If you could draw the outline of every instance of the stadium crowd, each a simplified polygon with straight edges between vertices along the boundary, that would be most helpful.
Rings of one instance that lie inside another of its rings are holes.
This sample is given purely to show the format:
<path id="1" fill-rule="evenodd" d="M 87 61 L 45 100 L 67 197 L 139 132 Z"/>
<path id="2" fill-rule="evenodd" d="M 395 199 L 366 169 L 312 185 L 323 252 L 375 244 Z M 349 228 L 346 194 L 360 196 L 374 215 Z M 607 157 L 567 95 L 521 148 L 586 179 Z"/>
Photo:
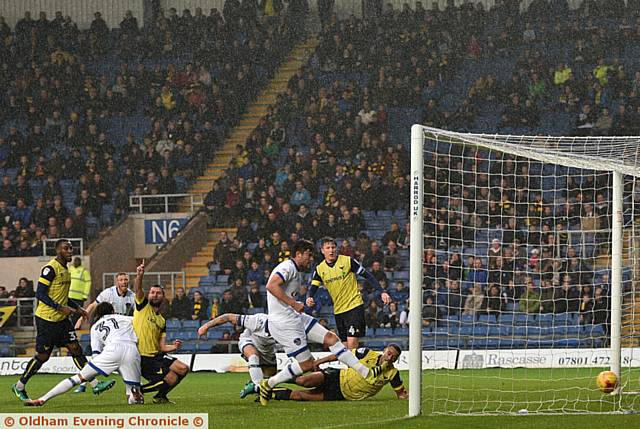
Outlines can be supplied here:
<path id="1" fill-rule="evenodd" d="M 298 36 L 290 27 L 284 14 L 258 17 L 257 10 L 237 10 L 231 7 L 221 13 L 214 8 L 206 17 L 198 7 L 194 16 L 186 9 L 180 17 L 172 7 L 166 15 L 161 11 L 149 26 L 141 28 L 129 11 L 117 29 L 109 29 L 98 11 L 89 30 L 79 32 L 71 17 L 64 17 L 59 13 L 50 21 L 44 12 L 34 21 L 28 12 L 12 32 L 3 19 L 0 89 L 5 102 L 0 112 L 4 125 L 0 145 L 0 211 L 1 257 L 42 255 L 42 240 L 62 237 L 95 238 L 101 223 L 109 225 L 125 216 L 129 208 L 129 195 L 175 194 L 202 171 L 204 161 L 209 159 L 249 101 L 254 98 L 262 82 L 271 75 Z"/>
<path id="2" fill-rule="evenodd" d="M 224 313 L 264 307 L 264 283 L 274 265 L 290 256 L 291 243 L 303 238 L 317 242 L 324 234 L 340 238 L 340 253 L 360 260 L 394 299 L 388 306 L 363 282 L 360 286 L 367 308 L 367 323 L 370 328 L 407 326 L 407 284 L 389 278 L 391 272 L 407 270 L 408 227 L 404 211 L 409 197 L 407 149 L 395 131 L 394 112 L 410 110 L 426 125 L 457 130 L 493 131 L 492 123 L 503 131 L 548 129 L 550 115 L 570 113 L 573 126 L 561 130 L 579 135 L 630 134 L 636 125 L 638 75 L 632 79 L 620 57 L 640 32 L 633 3 L 585 1 L 579 10 L 569 12 L 567 1 L 553 0 L 550 14 L 545 1 L 536 1 L 519 17 L 518 2 L 501 1 L 489 11 L 471 3 L 426 11 L 420 3 L 398 11 L 388 7 L 365 18 L 325 18 L 316 57 L 299 70 L 244 145 L 239 145 L 229 166 L 204 199 L 212 226 L 238 226 L 236 237 L 221 236 L 210 267 L 213 273 L 228 277 L 228 288 L 220 297 L 178 290 L 171 304 L 171 316 L 184 320 L 203 320 Z M 2 81 L 7 103 L 3 110 L 6 120 L 23 124 L 12 127 L 0 142 L 0 167 L 17 173 L 5 176 L 0 192 L 4 256 L 34 251 L 42 239 L 74 234 L 87 236 L 87 216 L 103 218 L 103 206 L 113 205 L 116 217 L 126 214 L 129 194 L 171 193 L 180 190 L 176 178 L 195 178 L 244 107 L 257 94 L 259 68 L 269 75 L 303 30 L 286 19 L 235 15 L 225 7 L 223 13 L 158 16 L 150 29 L 138 28 L 128 16 L 118 32 L 78 32 L 48 24 L 33 32 L 6 32 L 9 53 Z M 599 231 L 610 223 L 608 176 L 590 173 L 566 173 L 565 194 L 548 200 L 549 184 L 533 164 L 516 158 L 488 159 L 487 154 L 467 151 L 432 157 L 426 170 L 426 236 L 424 326 L 450 315 L 496 313 L 515 310 L 530 313 L 578 313 L 582 323 L 606 323 L 609 276 L 595 272 L 594 259 L 606 252 L 607 236 L 595 231 L 588 244 L 572 242 L 573 230 Z M 125 142 L 111 142 L 103 122 L 142 114 L 149 125 L 143 135 L 128 134 Z M 386 210 L 403 213 L 380 241 L 369 238 L 363 212 Z M 460 84 L 460 77 L 479 66 L 503 61 L 514 72 L 506 80 L 481 71 Z M 63 203 L 60 180 L 78 180 L 72 214 Z M 127 58 L 112 74 L 103 73 L 97 58 L 104 54 Z M 308 312 L 321 316 L 331 304 L 326 294 Z M 42 197 L 34 198 L 28 184 L 43 182 Z M 484 115 L 486 111 L 501 112 L 491 123 Z M 67 159 L 44 156 L 48 153 L 71 153 Z M 481 231 L 500 231 L 499 236 L 477 235 Z M 557 54 L 553 57 L 542 54 L 544 46 Z M 177 59 L 164 67 L 166 58 Z"/>

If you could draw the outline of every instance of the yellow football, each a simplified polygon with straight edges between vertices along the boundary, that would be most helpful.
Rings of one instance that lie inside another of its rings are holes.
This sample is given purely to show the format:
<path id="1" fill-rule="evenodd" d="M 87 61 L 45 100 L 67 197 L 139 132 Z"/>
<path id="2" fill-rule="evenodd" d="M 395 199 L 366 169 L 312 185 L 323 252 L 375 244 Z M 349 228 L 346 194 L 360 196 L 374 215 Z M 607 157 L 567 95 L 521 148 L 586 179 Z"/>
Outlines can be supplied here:
<path id="1" fill-rule="evenodd" d="M 610 393 L 614 391 L 617 386 L 618 382 L 617 376 L 614 372 L 610 371 L 601 371 L 596 378 L 596 382 L 599 389 L 604 393 Z"/>

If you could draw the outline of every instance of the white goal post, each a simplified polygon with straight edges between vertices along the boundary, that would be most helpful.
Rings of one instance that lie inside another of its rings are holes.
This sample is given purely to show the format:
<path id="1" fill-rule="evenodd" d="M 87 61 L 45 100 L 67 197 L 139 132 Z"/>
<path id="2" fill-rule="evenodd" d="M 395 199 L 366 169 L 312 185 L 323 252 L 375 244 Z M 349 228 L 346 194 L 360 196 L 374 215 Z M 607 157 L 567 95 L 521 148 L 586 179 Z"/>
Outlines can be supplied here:
<path id="1" fill-rule="evenodd" d="M 425 250 L 430 251 L 425 244 L 425 210 L 435 211 L 436 207 L 428 207 L 430 203 L 425 197 L 425 154 L 437 156 L 437 152 L 447 145 L 454 146 L 463 146 L 465 150 L 472 148 L 489 153 L 493 156 L 497 154 L 515 158 L 522 164 L 549 166 L 567 171 L 573 169 L 589 171 L 596 170 L 607 175 L 608 190 L 604 191 L 610 202 L 610 225 L 605 233 L 592 231 L 594 236 L 600 235 L 600 240 L 607 240 L 594 245 L 608 249 L 606 255 L 603 251 L 592 259 L 600 262 L 609 257 L 607 276 L 610 275 L 609 288 L 610 310 L 608 335 L 598 347 L 608 346 L 610 350 L 609 366 L 611 371 L 616 372 L 620 381 L 622 374 L 621 366 L 623 302 L 623 244 L 625 181 L 633 188 L 631 199 L 635 196 L 635 178 L 640 177 L 640 137 L 572 137 L 514 136 L 458 133 L 414 124 L 411 129 L 411 176 L 410 229 L 411 233 L 410 252 L 410 297 L 409 308 L 410 318 L 409 351 L 409 417 L 422 414 L 427 398 L 423 385 L 423 352 L 423 334 L 423 319 Z M 481 332 L 474 327 L 465 327 L 466 310 L 458 315 L 436 316 L 436 323 L 426 328 L 436 339 L 439 334 L 448 335 L 449 343 L 443 347 L 448 350 L 457 349 L 458 356 L 464 349 L 473 349 L 473 356 L 480 356 L 490 345 L 478 346 L 477 336 L 463 336 L 463 332 Z M 492 332 L 493 325 L 483 331 L 483 344 L 502 344 L 506 336 L 510 344 L 523 343 L 525 349 L 534 354 L 534 349 L 527 345 L 526 336 L 519 338 L 514 323 L 513 330 L 500 326 L 495 327 L 502 337 L 495 339 L 485 332 Z M 555 321 L 564 318 L 553 312 L 544 316 L 542 308 L 535 313 L 521 316 L 537 321 L 536 332 L 561 332 Z M 484 414 L 483 409 L 488 414 L 506 412 L 515 414 L 518 410 L 515 399 L 510 408 L 497 405 L 494 411 L 488 398 L 486 406 L 468 411 L 459 401 L 454 408 L 444 410 L 445 413 Z M 536 407 L 536 400 L 527 398 L 530 408 L 542 412 L 592 412 L 590 407 L 546 405 Z M 573 180 L 569 172 L 559 179 L 548 179 L 540 173 L 536 180 L 543 182 L 547 180 L 561 184 L 552 192 L 572 192 L 569 182 Z M 491 315 L 481 314 L 468 310 L 474 321 L 485 320 L 494 323 L 501 319 L 507 319 L 507 312 Z M 465 165 L 474 161 L 462 154 L 461 170 L 446 173 L 463 177 L 470 172 Z M 595 380 L 590 387 L 587 381 L 580 380 L 575 386 L 576 398 L 591 387 L 595 388 Z M 518 386 L 517 375 L 509 374 L 509 388 L 514 395 L 523 393 Z M 630 257 L 635 260 L 633 252 L 636 237 L 631 233 L 631 238 L 627 237 Z M 587 329 L 580 314 L 576 313 L 576 317 L 580 317 L 580 325 L 565 330 L 578 329 L 581 336 Z M 612 408 L 600 407 L 603 412 L 620 411 L 620 400 L 611 399 L 619 405 Z M 585 232 L 576 230 L 562 232 L 570 238 Z M 585 244 L 576 239 L 576 246 L 591 249 L 592 243 Z M 458 346 L 451 346 L 452 331 L 457 336 Z M 434 249 L 434 255 L 444 253 L 445 261 L 450 252 Z M 434 340 L 433 347 L 425 350 L 440 350 L 438 340 Z M 498 173 L 488 173 L 490 179 L 501 180 Z M 435 149 L 426 147 L 427 142 L 436 142 Z M 475 245 L 479 243 L 461 243 L 460 248 Z M 612 396 L 620 394 L 621 382 Z M 578 380 L 579 376 L 567 375 L 573 381 Z M 546 340 L 541 337 L 538 343 L 543 344 Z M 529 333 L 529 327 L 525 325 L 524 332 Z M 458 371 L 468 371 L 457 367 L 453 368 Z M 580 253 L 579 258 L 585 258 L 585 253 Z M 549 344 L 557 337 L 550 337 Z M 550 324 L 543 326 L 543 320 Z M 450 328 L 447 333 L 446 322 Z M 559 285 L 553 284 L 559 291 Z M 543 404 L 546 399 L 539 399 Z M 455 210 L 450 207 L 444 210 Z M 434 301 L 437 295 L 433 292 Z M 592 294 L 594 288 L 589 287 Z M 462 256 L 468 256 L 461 251 Z M 556 278 L 560 276 L 556 271 Z"/>

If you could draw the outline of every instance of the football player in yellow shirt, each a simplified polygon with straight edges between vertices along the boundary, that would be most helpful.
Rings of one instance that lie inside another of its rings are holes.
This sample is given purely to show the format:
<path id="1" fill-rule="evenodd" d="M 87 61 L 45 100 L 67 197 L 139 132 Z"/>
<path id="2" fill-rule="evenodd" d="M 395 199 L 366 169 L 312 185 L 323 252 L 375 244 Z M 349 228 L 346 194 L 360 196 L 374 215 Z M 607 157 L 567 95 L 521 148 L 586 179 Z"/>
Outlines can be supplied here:
<path id="1" fill-rule="evenodd" d="M 328 368 L 295 378 L 295 384 L 312 389 L 306 390 L 274 389 L 274 399 L 279 400 L 312 401 L 327 401 L 344 400 L 355 401 L 367 399 L 377 394 L 386 384 L 390 384 L 399 399 L 408 399 L 408 394 L 405 389 L 399 371 L 392 365 L 400 357 L 401 349 L 397 344 L 391 343 L 381 353 L 365 348 L 354 350 L 355 354 L 365 366 L 373 369 L 374 373 L 372 377 L 363 378 L 353 369 L 344 369 Z M 336 360 L 335 356 L 330 355 L 316 361 L 316 367 L 322 364 Z"/>
<path id="2" fill-rule="evenodd" d="M 333 301 L 336 324 L 339 338 L 350 350 L 358 347 L 360 337 L 364 336 L 366 329 L 364 303 L 357 284 L 357 275 L 364 277 L 376 290 L 383 291 L 375 277 L 364 269 L 358 261 L 351 257 L 338 254 L 336 240 L 330 237 L 324 237 L 321 241 L 321 249 L 324 259 L 315 269 L 306 302 L 307 306 L 311 307 L 315 305 L 314 296 L 318 288 L 322 285 L 327 290 Z M 379 297 L 384 304 L 389 304 L 392 300 L 384 290 Z"/>

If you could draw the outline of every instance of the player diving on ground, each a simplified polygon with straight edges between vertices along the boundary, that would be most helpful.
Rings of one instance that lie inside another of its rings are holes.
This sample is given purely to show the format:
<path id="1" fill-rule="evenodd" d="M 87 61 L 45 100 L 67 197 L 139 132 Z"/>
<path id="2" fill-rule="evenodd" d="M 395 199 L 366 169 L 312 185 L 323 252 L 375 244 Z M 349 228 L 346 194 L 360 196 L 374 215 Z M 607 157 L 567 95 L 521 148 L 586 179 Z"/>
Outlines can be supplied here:
<path id="1" fill-rule="evenodd" d="M 352 368 L 344 369 L 328 368 L 298 377 L 294 381 L 297 385 L 312 389 L 308 390 L 274 389 L 273 394 L 275 400 L 316 401 L 324 401 L 345 400 L 354 401 L 363 400 L 374 396 L 387 384 L 391 385 L 399 399 L 408 399 L 408 395 L 405 389 L 399 372 L 393 365 L 400 355 L 401 349 L 397 344 L 389 344 L 381 353 L 365 348 L 356 349 L 354 353 L 361 363 L 375 371 L 372 377 L 363 378 Z M 316 361 L 316 367 L 324 363 L 337 360 L 333 354 Z"/>

